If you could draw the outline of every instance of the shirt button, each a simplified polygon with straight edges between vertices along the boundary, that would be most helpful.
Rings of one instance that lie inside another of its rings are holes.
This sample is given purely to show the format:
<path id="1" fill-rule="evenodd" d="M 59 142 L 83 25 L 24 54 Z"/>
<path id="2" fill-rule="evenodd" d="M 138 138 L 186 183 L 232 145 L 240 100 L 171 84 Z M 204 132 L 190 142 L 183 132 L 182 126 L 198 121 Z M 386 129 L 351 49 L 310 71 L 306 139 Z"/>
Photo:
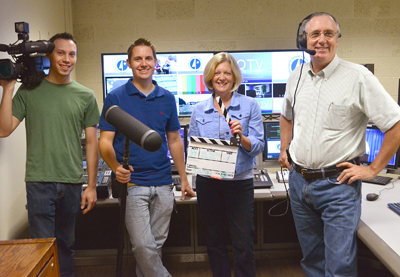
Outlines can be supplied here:
<path id="1" fill-rule="evenodd" d="M 229 135 L 229 132 L 226 132 L 226 135 Z"/>

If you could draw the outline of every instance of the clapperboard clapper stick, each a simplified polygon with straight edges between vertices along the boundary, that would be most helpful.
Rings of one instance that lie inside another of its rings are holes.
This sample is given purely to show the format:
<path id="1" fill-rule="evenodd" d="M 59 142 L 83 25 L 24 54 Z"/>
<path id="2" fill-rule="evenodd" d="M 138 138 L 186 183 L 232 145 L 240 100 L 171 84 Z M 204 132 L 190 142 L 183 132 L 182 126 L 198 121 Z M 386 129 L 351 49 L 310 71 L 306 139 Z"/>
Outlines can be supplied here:
<path id="1" fill-rule="evenodd" d="M 220 107 L 224 117 L 225 117 L 226 122 L 229 124 L 231 121 L 231 119 L 227 111 L 227 110 L 224 105 L 219 95 L 218 97 L 217 95 L 216 100 L 219 106 Z M 239 146 L 240 144 L 240 138 L 238 134 L 236 133 L 235 132 L 234 137 L 233 136 L 230 140 L 230 144 L 233 146 Z"/>

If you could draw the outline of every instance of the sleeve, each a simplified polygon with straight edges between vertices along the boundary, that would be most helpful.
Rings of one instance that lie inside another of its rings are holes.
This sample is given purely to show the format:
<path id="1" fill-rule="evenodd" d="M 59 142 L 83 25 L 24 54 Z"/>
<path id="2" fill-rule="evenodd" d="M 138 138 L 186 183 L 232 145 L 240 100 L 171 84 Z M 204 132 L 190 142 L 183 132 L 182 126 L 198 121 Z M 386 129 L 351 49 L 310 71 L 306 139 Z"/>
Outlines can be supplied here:
<path id="1" fill-rule="evenodd" d="M 26 90 L 22 87 L 24 86 L 20 86 L 20 87 L 17 91 L 12 101 L 12 114 L 20 121 L 21 121 L 25 118 L 26 114 Z"/>
<path id="2" fill-rule="evenodd" d="M 177 111 L 176 102 L 174 96 L 173 97 L 172 93 L 168 93 L 168 98 L 166 99 L 170 102 L 171 106 L 171 114 L 170 119 L 169 119 L 167 124 L 166 129 L 167 132 L 171 131 L 175 131 L 180 129 L 180 124 Z"/>
<path id="3" fill-rule="evenodd" d="M 99 123 L 100 114 L 97 102 L 94 94 L 92 90 L 89 97 L 89 98 L 84 120 L 84 128 L 85 128 L 96 125 Z"/>
<path id="4" fill-rule="evenodd" d="M 373 74 L 369 74 L 364 76 L 364 81 L 361 86 L 361 94 L 363 98 L 363 106 L 364 112 L 375 125 L 383 132 L 385 132 L 394 126 L 400 119 L 400 108 L 399 106 L 384 88 L 377 78 Z"/>
<path id="5" fill-rule="evenodd" d="M 188 135 L 188 139 L 190 142 L 190 137 L 193 136 L 199 136 L 199 132 L 196 119 L 197 111 L 197 105 L 199 105 L 200 104 L 196 104 L 192 112 L 189 125 Z"/>

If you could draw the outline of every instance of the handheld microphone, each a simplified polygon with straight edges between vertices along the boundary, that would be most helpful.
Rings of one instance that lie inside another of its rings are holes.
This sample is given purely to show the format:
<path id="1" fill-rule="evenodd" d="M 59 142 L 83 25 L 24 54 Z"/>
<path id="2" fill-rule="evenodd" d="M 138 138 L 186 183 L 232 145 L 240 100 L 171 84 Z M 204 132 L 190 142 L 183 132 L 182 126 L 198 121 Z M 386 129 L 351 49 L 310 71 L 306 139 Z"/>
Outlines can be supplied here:
<path id="1" fill-rule="evenodd" d="M 161 148 L 162 143 L 162 139 L 160 135 L 155 131 L 151 129 L 147 126 L 126 112 L 116 105 L 113 105 L 106 108 L 104 112 L 104 117 L 107 122 L 113 126 L 126 137 L 133 142 L 144 149 L 150 152 L 154 152 Z"/>

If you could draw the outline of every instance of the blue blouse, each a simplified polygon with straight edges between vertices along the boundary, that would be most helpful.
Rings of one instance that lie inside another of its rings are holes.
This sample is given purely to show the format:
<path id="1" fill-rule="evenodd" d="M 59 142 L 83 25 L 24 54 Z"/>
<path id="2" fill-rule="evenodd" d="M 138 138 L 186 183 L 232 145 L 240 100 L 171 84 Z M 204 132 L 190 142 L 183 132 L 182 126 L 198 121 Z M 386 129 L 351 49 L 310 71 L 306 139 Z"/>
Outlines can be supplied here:
<path id="1" fill-rule="evenodd" d="M 264 137 L 263 122 L 260 108 L 258 102 L 252 98 L 233 92 L 229 107 L 226 108 L 232 120 L 238 120 L 242 127 L 242 133 L 251 141 L 251 151 L 248 151 L 241 146 L 239 148 L 235 171 L 235 179 L 245 179 L 243 178 L 237 178 L 239 174 L 243 173 L 247 176 L 253 177 L 253 169 L 256 164 L 256 156 L 260 154 L 264 149 Z M 193 136 L 229 140 L 232 136 L 230 127 L 225 120 L 220 120 L 219 112 L 213 105 L 214 94 L 210 98 L 196 104 L 191 115 L 188 137 Z"/>

